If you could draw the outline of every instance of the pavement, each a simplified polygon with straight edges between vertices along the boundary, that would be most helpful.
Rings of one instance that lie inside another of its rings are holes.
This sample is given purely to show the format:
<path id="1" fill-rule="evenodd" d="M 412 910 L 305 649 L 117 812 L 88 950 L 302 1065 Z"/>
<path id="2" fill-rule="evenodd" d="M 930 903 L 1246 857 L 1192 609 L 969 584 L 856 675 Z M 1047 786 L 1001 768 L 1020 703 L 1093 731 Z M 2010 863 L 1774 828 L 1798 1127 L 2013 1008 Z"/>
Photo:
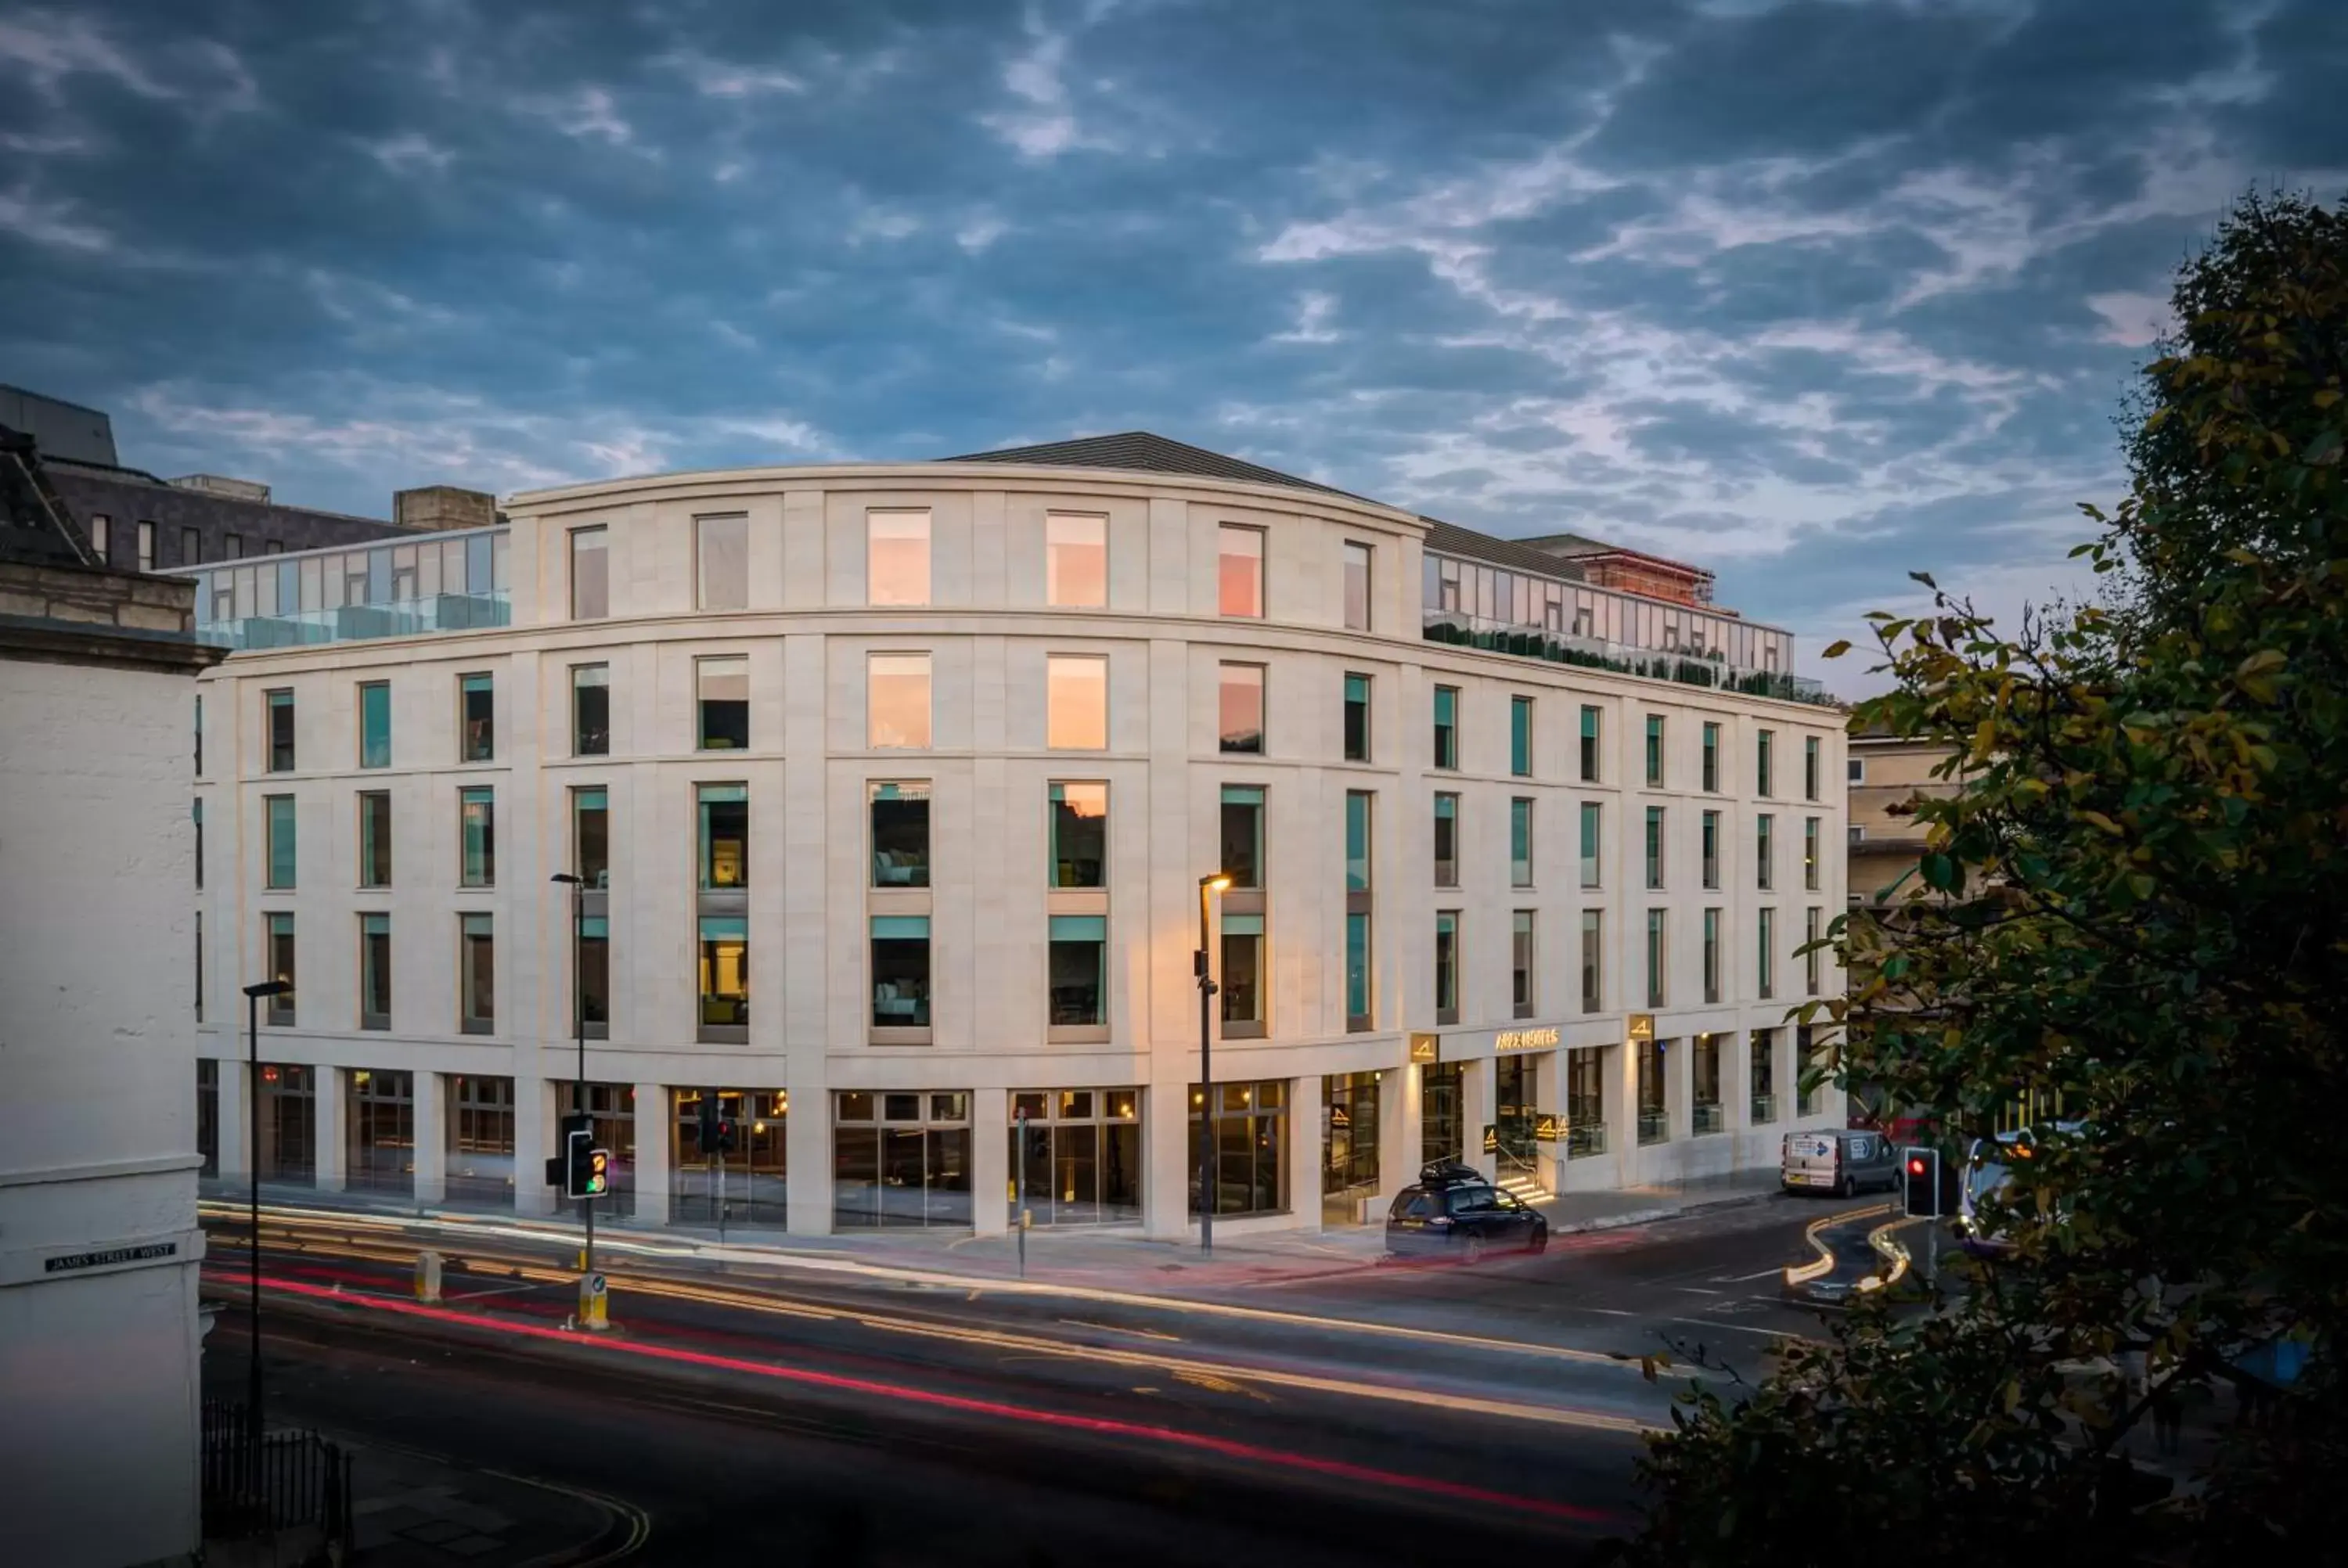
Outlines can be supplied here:
<path id="1" fill-rule="evenodd" d="M 353 1460 L 354 1568 L 450 1568 L 460 1563 L 480 1568 L 515 1568 L 553 1557 L 583 1556 L 608 1535 L 618 1545 L 641 1529 L 641 1517 L 633 1506 L 571 1487 L 475 1467 L 461 1468 L 438 1456 L 330 1433 Z"/>
<path id="2" fill-rule="evenodd" d="M 983 1237 L 949 1230 L 862 1231 L 821 1237 L 729 1226 L 722 1240 L 714 1226 L 645 1226 L 598 1218 L 598 1254 L 845 1273 L 931 1284 L 1031 1282 L 1179 1296 L 1342 1276 L 1388 1265 L 1382 1225 L 1218 1235 L 1211 1257 L 1201 1257 L 1195 1240 L 1153 1240 L 1127 1226 L 1030 1229 L 1023 1260 L 1017 1235 Z M 1767 1201 L 1781 1192 L 1774 1167 L 1674 1184 L 1557 1195 L 1539 1204 L 1557 1238 L 1634 1226 Z M 473 1235 L 490 1225 L 519 1239 L 574 1245 L 580 1231 L 574 1220 L 387 1204 L 378 1195 L 264 1185 L 263 1203 L 273 1211 L 338 1213 L 448 1225 Z M 238 1194 L 232 1186 L 208 1182 L 205 1192 L 221 1219 Z"/>

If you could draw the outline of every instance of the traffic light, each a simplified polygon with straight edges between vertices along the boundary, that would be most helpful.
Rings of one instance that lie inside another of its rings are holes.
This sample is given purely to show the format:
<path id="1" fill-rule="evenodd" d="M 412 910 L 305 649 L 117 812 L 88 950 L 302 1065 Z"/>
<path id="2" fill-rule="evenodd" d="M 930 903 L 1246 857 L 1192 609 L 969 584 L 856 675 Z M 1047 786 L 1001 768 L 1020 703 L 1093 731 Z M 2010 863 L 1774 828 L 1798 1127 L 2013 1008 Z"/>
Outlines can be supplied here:
<path id="1" fill-rule="evenodd" d="M 1938 1151 L 1930 1148 L 1910 1146 L 1902 1152 L 1902 1175 L 1904 1193 L 1904 1213 L 1910 1217 L 1938 1218 L 1940 1214 L 1940 1160 Z"/>
<path id="2" fill-rule="evenodd" d="M 592 1147 L 592 1134 L 591 1131 L 580 1130 L 567 1133 L 565 1161 L 565 1195 L 574 1199 L 591 1199 L 609 1194 L 609 1150 Z"/>
<path id="3" fill-rule="evenodd" d="M 561 1188 L 565 1196 L 578 1197 L 577 1182 L 573 1177 L 575 1140 L 591 1138 L 592 1118 L 588 1113 L 575 1112 L 563 1114 L 559 1123 L 558 1146 L 562 1152 L 547 1159 L 545 1166 L 547 1184 Z"/>
<path id="4" fill-rule="evenodd" d="M 739 1126 L 736 1119 L 729 1115 L 720 1114 L 714 1119 L 711 1135 L 706 1150 L 723 1154 L 736 1153 L 739 1139 Z"/>

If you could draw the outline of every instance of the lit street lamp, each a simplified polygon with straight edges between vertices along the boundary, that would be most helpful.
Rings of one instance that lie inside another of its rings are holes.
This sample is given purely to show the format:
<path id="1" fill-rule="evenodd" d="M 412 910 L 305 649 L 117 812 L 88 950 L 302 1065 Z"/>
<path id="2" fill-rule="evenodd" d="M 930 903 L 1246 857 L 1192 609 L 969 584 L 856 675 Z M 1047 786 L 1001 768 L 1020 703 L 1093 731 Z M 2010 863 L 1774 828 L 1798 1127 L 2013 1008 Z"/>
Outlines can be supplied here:
<path id="1" fill-rule="evenodd" d="M 1212 1219 L 1219 1194 L 1213 1177 L 1217 1154 L 1216 1122 L 1217 1105 L 1211 1067 L 1212 999 L 1219 989 L 1210 974 L 1210 896 L 1230 888 L 1231 877 L 1220 872 L 1200 878 L 1200 939 L 1193 964 L 1200 996 L 1200 1025 L 1202 1102 L 1200 1171 L 1200 1221 L 1202 1255 L 1211 1255 Z"/>
<path id="2" fill-rule="evenodd" d="M 249 1264 L 249 1412 L 253 1440 L 258 1443 L 263 1430 L 263 1381 L 261 1351 L 261 1255 L 259 1165 L 262 1081 L 258 1048 L 258 1022 L 263 999 L 289 994 L 295 989 L 291 981 L 278 978 L 243 987 L 248 1001 L 248 1029 Z"/>

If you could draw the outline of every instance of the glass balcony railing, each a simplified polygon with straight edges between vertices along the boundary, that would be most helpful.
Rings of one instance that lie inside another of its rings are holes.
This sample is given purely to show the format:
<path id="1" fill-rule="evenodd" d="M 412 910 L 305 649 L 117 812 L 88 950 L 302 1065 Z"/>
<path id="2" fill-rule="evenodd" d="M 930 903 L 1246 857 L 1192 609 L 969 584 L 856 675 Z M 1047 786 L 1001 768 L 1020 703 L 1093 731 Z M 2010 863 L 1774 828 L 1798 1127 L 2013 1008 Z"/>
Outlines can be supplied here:
<path id="1" fill-rule="evenodd" d="M 1602 1122 L 1574 1122 L 1570 1123 L 1568 1132 L 1568 1159 L 1601 1155 L 1607 1151 L 1606 1126 Z"/>
<path id="2" fill-rule="evenodd" d="M 1773 1122 L 1776 1120 L 1776 1097 L 1772 1093 L 1758 1093 L 1751 1096 L 1749 1125 L 1758 1127 Z"/>
<path id="3" fill-rule="evenodd" d="M 1660 1110 L 1641 1111 L 1638 1117 L 1637 1137 L 1640 1145 L 1644 1146 L 1668 1142 L 1670 1137 L 1669 1112 Z"/>
<path id="4" fill-rule="evenodd" d="M 1720 1133 L 1725 1128 L 1725 1120 L 1721 1105 L 1716 1102 L 1707 1104 L 1700 1103 L 1694 1106 L 1692 1112 L 1692 1132 L 1695 1135 Z"/>
<path id="5" fill-rule="evenodd" d="M 1423 609 L 1423 637 L 1428 641 L 1672 682 L 1705 688 L 1830 706 L 1832 702 L 1818 681 L 1773 671 L 1738 668 L 1709 654 L 1649 649 L 1448 610 Z"/>
<path id="6" fill-rule="evenodd" d="M 491 629 L 510 624 L 509 592 L 497 589 L 480 594 L 449 595 L 384 604 L 366 604 L 208 622 L 196 628 L 199 641 L 236 651 L 263 650 L 458 630 Z"/>

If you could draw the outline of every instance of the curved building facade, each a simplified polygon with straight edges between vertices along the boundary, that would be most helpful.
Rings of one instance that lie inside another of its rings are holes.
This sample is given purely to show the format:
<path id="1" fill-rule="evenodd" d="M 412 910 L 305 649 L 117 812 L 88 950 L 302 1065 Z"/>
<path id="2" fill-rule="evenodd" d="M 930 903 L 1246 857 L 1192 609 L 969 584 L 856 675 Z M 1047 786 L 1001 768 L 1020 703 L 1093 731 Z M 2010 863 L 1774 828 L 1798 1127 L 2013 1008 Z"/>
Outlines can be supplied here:
<path id="1" fill-rule="evenodd" d="M 1125 1224 L 1171 1237 L 1194 1225 L 1204 1181 L 1226 1226 L 1312 1226 L 1374 1217 L 1428 1157 L 1460 1155 L 1527 1189 L 1629 1186 L 1775 1162 L 1781 1132 L 1842 1121 L 1840 1095 L 1797 1086 L 1807 1040 L 1787 1009 L 1841 989 L 1830 959 L 1797 951 L 1843 904 L 1843 740 L 1835 712 L 1796 697 L 1789 638 L 1703 606 L 1769 666 L 1724 664 L 1715 647 L 1625 648 L 1577 636 L 1600 620 L 1569 563 L 1263 470 L 1172 471 L 1015 459 L 691 473 L 515 496 L 498 528 L 211 569 L 199 592 L 211 635 L 240 650 L 204 680 L 201 720 L 202 1112 L 217 1172 L 243 1173 L 242 983 L 284 974 L 296 987 L 262 1022 L 263 1178 L 544 1214 L 559 1203 L 542 1171 L 579 1081 L 621 1177 L 612 1207 L 640 1223 L 714 1224 L 721 1177 L 704 1137 L 705 1101 L 736 1122 L 723 1199 L 733 1225 L 809 1234 L 888 1225 L 1004 1229 L 1018 1199 L 1039 1225 Z M 1214 979 L 1212 1096 L 1200 1084 L 1201 925 Z"/>

